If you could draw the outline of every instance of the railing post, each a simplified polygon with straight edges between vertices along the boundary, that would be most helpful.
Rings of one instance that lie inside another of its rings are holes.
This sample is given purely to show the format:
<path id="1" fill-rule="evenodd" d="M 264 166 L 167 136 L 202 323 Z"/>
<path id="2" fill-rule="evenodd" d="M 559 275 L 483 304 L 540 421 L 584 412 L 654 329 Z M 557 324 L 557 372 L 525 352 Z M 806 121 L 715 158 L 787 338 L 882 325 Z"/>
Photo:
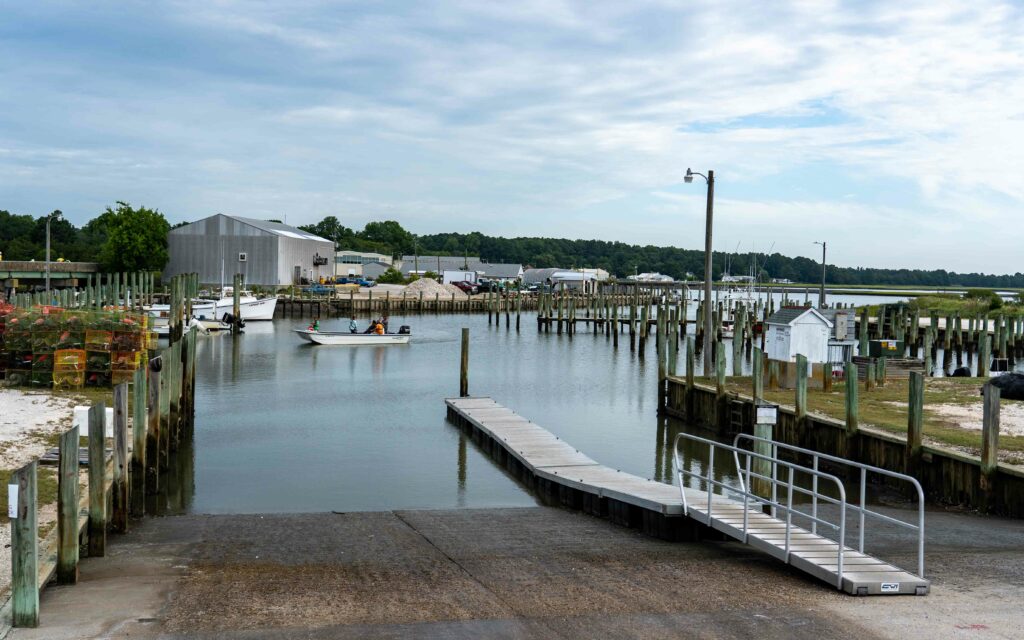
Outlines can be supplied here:
<path id="1" fill-rule="evenodd" d="M 38 556 L 37 503 L 37 464 L 34 460 L 12 474 L 8 491 L 9 502 L 8 513 L 11 520 L 12 588 L 12 622 L 14 627 L 37 627 L 39 619 Z"/>
<path id="2" fill-rule="evenodd" d="M 105 555 L 106 530 L 105 467 L 105 405 L 101 402 L 90 407 L 88 415 L 89 438 L 88 443 L 89 454 L 88 475 L 89 505 L 88 536 L 88 551 L 90 557 L 101 557 Z"/>
<path id="3" fill-rule="evenodd" d="M 78 522 L 80 507 L 79 470 L 79 451 L 80 435 L 79 428 L 75 426 L 60 436 L 58 447 L 58 503 L 57 507 L 58 525 L 58 555 L 56 576 L 59 584 L 73 584 L 77 582 L 78 576 L 79 548 L 79 533 Z"/>

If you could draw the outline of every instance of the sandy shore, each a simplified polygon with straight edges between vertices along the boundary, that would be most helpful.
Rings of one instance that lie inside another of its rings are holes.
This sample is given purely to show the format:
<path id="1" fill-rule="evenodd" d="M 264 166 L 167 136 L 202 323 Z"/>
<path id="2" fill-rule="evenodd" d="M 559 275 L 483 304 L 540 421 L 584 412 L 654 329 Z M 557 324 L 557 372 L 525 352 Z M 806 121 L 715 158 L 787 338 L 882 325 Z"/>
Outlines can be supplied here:
<path id="1" fill-rule="evenodd" d="M 70 428 L 73 415 L 73 407 L 79 402 L 72 398 L 54 396 L 49 393 L 14 389 L 0 389 L 0 468 L 8 473 L 21 467 L 42 455 L 48 447 L 46 438 Z M 7 524 L 6 491 L 0 499 L 4 505 L 0 517 L 0 542 L 6 552 L 0 554 L 0 594 L 7 596 L 11 577 L 10 536 L 10 528 Z M 38 520 L 41 527 L 56 520 L 56 504 L 40 505 Z"/>

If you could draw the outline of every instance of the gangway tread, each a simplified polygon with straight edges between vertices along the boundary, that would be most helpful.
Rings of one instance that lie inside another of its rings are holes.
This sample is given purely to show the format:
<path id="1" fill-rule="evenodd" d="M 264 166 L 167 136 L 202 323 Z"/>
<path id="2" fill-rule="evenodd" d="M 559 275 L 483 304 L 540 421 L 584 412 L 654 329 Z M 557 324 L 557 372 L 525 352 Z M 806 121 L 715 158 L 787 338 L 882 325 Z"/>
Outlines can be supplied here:
<path id="1" fill-rule="evenodd" d="M 487 397 L 445 399 L 449 412 L 484 434 L 538 478 L 594 496 L 614 500 L 671 518 L 689 518 L 774 557 L 849 594 L 860 595 L 923 595 L 929 591 L 929 581 L 847 546 L 843 547 L 843 575 L 840 581 L 837 560 L 839 544 L 825 536 L 791 524 L 789 528 L 789 552 L 786 551 L 786 520 L 763 513 L 760 504 L 749 505 L 717 493 L 712 496 L 712 517 L 707 514 L 707 492 L 670 485 L 623 472 L 600 464 L 545 429 Z M 744 533 L 744 517 L 748 527 Z"/>

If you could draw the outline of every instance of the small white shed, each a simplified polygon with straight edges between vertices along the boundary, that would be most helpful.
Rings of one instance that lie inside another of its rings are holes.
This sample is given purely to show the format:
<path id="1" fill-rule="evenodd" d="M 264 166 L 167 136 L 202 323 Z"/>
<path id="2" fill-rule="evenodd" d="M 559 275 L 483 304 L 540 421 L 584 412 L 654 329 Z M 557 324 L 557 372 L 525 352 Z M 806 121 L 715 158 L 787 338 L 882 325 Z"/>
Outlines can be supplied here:
<path id="1" fill-rule="evenodd" d="M 829 341 L 834 324 L 814 308 L 794 307 L 784 307 L 767 319 L 766 352 L 768 359 L 794 363 L 797 354 L 805 355 L 809 363 L 828 362 L 829 348 Z"/>

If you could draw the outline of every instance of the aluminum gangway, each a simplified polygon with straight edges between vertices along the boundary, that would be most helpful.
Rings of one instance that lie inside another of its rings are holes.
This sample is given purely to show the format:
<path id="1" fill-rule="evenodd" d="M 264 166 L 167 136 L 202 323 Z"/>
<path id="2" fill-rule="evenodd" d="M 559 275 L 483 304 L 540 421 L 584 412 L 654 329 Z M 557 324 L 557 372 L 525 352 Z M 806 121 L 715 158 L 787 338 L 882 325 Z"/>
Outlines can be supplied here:
<path id="1" fill-rule="evenodd" d="M 858 595 L 927 595 L 931 584 L 924 577 L 924 499 L 920 484 L 910 476 L 746 434 L 739 434 L 732 445 L 681 432 L 674 442 L 673 457 L 685 515 L 826 582 L 847 593 Z M 909 572 L 864 552 L 867 523 L 877 520 L 913 532 L 916 536 L 917 574 Z M 916 492 L 917 506 L 912 523 L 870 508 L 866 501 L 866 485 L 869 472 L 908 484 Z M 849 505 L 843 480 L 820 469 L 822 460 L 832 466 L 855 470 L 859 475 L 859 500 Z M 735 473 L 733 480 L 715 477 L 715 455 L 731 457 Z M 811 467 L 779 458 L 779 450 L 811 458 Z M 857 527 L 856 548 L 849 546 L 848 516 L 854 516 Z M 687 486 L 692 479 L 704 489 L 698 492 Z M 810 513 L 798 508 L 809 499 Z M 694 456 L 694 449 L 704 449 L 706 455 Z M 681 453 L 681 442 L 692 443 Z M 701 470 L 691 470 L 695 461 Z M 745 441 L 752 449 L 740 446 Z"/>
<path id="2" fill-rule="evenodd" d="M 688 517 L 763 551 L 849 594 L 866 595 L 927 594 L 930 583 L 923 578 L 923 492 L 914 478 L 784 444 L 744 435 L 730 445 L 683 433 L 675 440 L 673 456 L 679 487 L 610 468 L 594 460 L 538 424 L 486 397 L 446 398 L 449 418 L 468 429 L 482 449 L 514 471 L 513 475 L 526 485 L 556 487 L 568 494 L 581 494 L 583 510 L 629 524 L 628 511 L 639 510 L 643 522 Z M 882 520 L 918 533 L 918 572 L 914 575 L 865 553 L 863 531 L 870 520 Z M 877 473 L 913 485 L 919 499 L 916 525 L 869 508 L 864 499 L 867 473 Z M 820 462 L 859 469 L 860 499 L 856 504 L 847 504 L 845 488 L 839 478 L 818 469 Z M 731 457 L 736 470 L 733 479 L 714 477 L 715 453 Z M 811 468 L 778 459 L 779 450 L 812 457 Z M 857 549 L 846 546 L 848 514 L 859 524 Z M 683 438 L 707 451 L 702 458 L 679 450 Z M 810 497 L 811 513 L 801 512 L 793 502 L 799 496 Z M 769 489 L 748 491 L 754 481 L 766 483 Z M 688 479 L 704 485 L 704 490 L 688 487 Z M 740 442 L 747 443 L 757 451 L 741 448 Z M 822 484 L 835 487 L 831 496 Z M 695 465 L 705 471 L 689 471 Z"/>

